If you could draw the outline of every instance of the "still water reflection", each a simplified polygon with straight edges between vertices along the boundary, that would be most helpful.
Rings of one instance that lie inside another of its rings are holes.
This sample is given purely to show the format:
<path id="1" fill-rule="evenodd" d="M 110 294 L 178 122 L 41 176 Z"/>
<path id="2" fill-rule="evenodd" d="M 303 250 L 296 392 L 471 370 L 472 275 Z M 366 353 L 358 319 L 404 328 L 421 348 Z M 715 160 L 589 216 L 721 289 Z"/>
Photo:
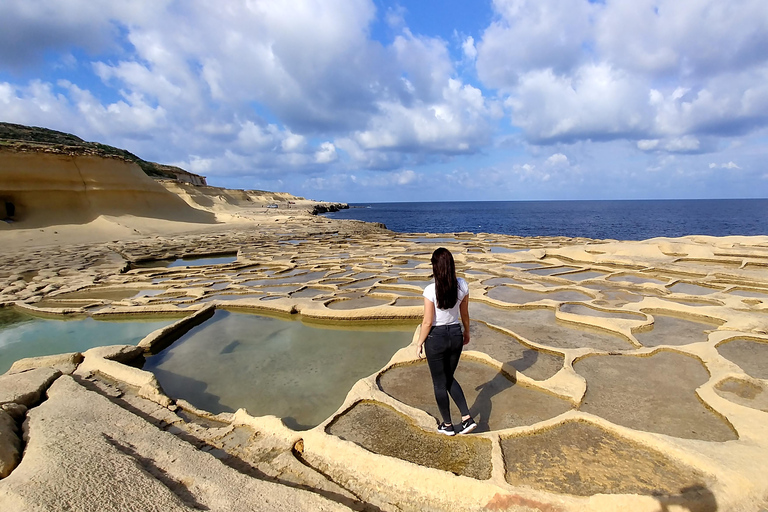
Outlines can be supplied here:
<path id="1" fill-rule="evenodd" d="M 297 321 L 217 310 L 210 320 L 187 333 L 166 350 L 147 359 L 143 369 L 153 372 L 168 396 L 186 399 L 195 406 L 213 413 L 230 412 L 243 407 L 253 416 L 273 415 L 281 418 L 291 428 L 299 430 L 311 428 L 322 422 L 338 408 L 355 382 L 381 369 L 396 351 L 410 343 L 415 326 L 409 325 L 347 329 L 313 327 Z"/>
<path id="2" fill-rule="evenodd" d="M 6 372 L 16 360 L 23 358 L 74 352 L 81 352 L 97 346 L 124 344 L 136 345 L 146 335 L 157 329 L 172 324 L 176 319 L 171 318 L 123 321 L 99 321 L 89 318 L 65 320 L 41 318 L 18 312 L 10 308 L 0 308 L 0 373 Z"/>

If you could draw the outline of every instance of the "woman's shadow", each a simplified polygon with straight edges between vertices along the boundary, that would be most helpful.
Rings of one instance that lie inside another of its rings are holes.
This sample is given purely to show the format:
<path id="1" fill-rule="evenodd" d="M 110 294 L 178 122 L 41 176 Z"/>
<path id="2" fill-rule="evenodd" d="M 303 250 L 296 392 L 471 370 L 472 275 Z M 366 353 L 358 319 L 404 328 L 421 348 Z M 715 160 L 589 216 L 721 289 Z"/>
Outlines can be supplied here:
<path id="1" fill-rule="evenodd" d="M 492 402 L 493 397 L 515 385 L 517 372 L 521 372 L 529 368 L 535 364 L 538 359 L 539 355 L 538 351 L 530 349 L 525 349 L 520 358 L 502 364 L 502 367 L 498 374 L 491 380 L 475 388 L 479 393 L 470 409 L 471 415 L 476 419 L 478 426 L 477 432 L 486 432 L 491 430 L 490 423 L 490 419 L 493 407 Z"/>

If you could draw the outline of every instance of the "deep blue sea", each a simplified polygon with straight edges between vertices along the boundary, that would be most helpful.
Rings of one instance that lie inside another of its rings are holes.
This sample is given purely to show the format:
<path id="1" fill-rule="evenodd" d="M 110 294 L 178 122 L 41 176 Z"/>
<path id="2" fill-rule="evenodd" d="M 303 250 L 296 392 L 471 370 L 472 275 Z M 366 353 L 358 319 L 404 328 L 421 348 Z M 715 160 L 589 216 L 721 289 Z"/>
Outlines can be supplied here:
<path id="1" fill-rule="evenodd" d="M 768 235 L 768 199 L 704 200 L 529 201 L 389 203 L 350 203 L 350 209 L 327 214 L 329 218 L 352 219 L 382 223 L 395 232 L 424 232 L 439 233 L 462 232 L 483 232 L 523 236 L 559 236 L 625 240 L 642 240 L 655 237 L 676 237 L 688 235 Z"/>

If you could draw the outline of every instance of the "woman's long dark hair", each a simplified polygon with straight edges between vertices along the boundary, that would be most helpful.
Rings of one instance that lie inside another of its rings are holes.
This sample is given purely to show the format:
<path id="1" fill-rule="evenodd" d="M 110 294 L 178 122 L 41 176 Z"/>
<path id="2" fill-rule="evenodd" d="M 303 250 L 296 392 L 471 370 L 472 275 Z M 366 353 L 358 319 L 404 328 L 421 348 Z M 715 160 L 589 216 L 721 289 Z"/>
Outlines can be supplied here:
<path id="1" fill-rule="evenodd" d="M 442 247 L 435 250 L 431 258 L 436 290 L 437 308 L 445 310 L 454 307 L 458 298 L 458 285 L 455 270 L 455 265 L 453 257 L 450 251 Z"/>

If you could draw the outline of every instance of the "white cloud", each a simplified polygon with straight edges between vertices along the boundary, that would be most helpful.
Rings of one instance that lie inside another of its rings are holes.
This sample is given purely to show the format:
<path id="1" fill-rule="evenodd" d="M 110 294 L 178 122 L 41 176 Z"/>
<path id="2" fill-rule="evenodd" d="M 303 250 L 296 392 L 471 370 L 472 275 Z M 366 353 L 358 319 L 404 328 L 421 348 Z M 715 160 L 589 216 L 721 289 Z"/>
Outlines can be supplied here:
<path id="1" fill-rule="evenodd" d="M 602 55 L 620 67 L 660 76 L 703 77 L 747 69 L 766 60 L 764 48 L 768 45 L 768 20 L 765 3 L 760 0 L 742 0 L 735 2 L 722 2 L 715 0 L 637 0 L 629 2 L 606 2 L 600 9 L 596 20 L 594 37 Z"/>
<path id="2" fill-rule="evenodd" d="M 424 175 L 409 169 L 404 169 L 393 172 L 386 173 L 378 172 L 365 172 L 361 175 L 346 173 L 334 173 L 325 177 L 312 177 L 303 182 L 302 189 L 311 193 L 311 191 L 336 191 L 353 187 L 357 190 L 387 190 L 393 193 L 398 193 L 404 190 L 414 190 L 418 194 L 421 190 L 415 186 L 424 182 Z"/>
<path id="3" fill-rule="evenodd" d="M 754 0 L 726 3 L 709 0 L 640 0 L 636 2 L 602 2 L 547 0 L 495 0 L 493 5 L 498 18 L 487 28 L 477 46 L 477 71 L 484 84 L 498 88 L 505 96 L 513 124 L 523 129 L 526 140 L 538 144 L 592 140 L 630 139 L 641 151 L 702 152 L 717 150 L 717 138 L 740 136 L 768 126 L 768 53 L 759 49 L 768 46 L 768 23 L 764 2 Z"/>
<path id="4" fill-rule="evenodd" d="M 724 169 L 735 170 L 733 169 L 739 170 L 742 168 L 732 161 L 729 162 L 720 164 L 719 165 L 715 163 L 714 162 L 709 164 L 709 169 L 714 169 L 719 168 Z"/>
<path id="5" fill-rule="evenodd" d="M 379 103 L 379 114 L 372 117 L 366 130 L 356 132 L 340 144 L 359 162 L 370 160 L 372 151 L 401 151 L 427 154 L 431 153 L 454 154 L 474 152 L 479 147 L 487 143 L 490 135 L 490 127 L 488 123 L 488 109 L 480 90 L 455 79 L 448 79 L 441 92 L 441 96 L 432 102 L 414 101 L 408 106 L 391 101 Z"/>
<path id="6" fill-rule="evenodd" d="M 405 170 L 398 173 L 394 174 L 395 180 L 398 185 L 407 185 L 416 181 L 418 177 L 416 173 L 412 170 Z"/>
<path id="7" fill-rule="evenodd" d="M 323 142 L 320 146 L 314 157 L 316 163 L 320 163 L 322 164 L 329 163 L 337 159 L 337 155 L 335 146 L 329 142 Z"/>
<path id="8" fill-rule="evenodd" d="M 281 147 L 284 152 L 293 152 L 300 151 L 305 148 L 307 143 L 306 138 L 300 135 L 289 132 L 288 131 L 285 135 L 281 144 Z"/>
<path id="9" fill-rule="evenodd" d="M 477 50 L 475 46 L 474 38 L 472 36 L 468 36 L 462 44 L 462 50 L 464 55 L 467 60 L 472 61 L 476 60 L 477 54 Z"/>
<path id="10" fill-rule="evenodd" d="M 506 103 L 512 109 L 512 122 L 525 130 L 528 138 L 534 142 L 567 141 L 582 139 L 606 139 L 621 138 L 646 132 L 653 114 L 647 107 L 641 84 L 620 70 L 615 70 L 606 65 L 587 65 L 574 70 L 573 75 L 556 75 L 552 70 L 532 71 L 521 76 L 515 95 L 510 96 Z"/>
<path id="11" fill-rule="evenodd" d="M 545 164 L 552 166 L 566 166 L 571 165 L 566 155 L 561 153 L 557 153 L 552 155 L 546 159 Z"/>
<path id="12" fill-rule="evenodd" d="M 46 53 L 52 50 L 67 52 L 73 45 L 92 53 L 119 48 L 116 40 L 119 36 L 120 27 L 142 23 L 161 16 L 170 0 L 137 0 L 129 2 L 115 2 L 108 0 L 38 0 L 31 2 L 24 0 L 3 0 L 0 4 L 0 65 L 18 69 L 34 65 L 42 61 Z"/>
<path id="13" fill-rule="evenodd" d="M 669 140 L 665 146 L 665 150 L 672 152 L 694 152 L 700 150 L 700 142 L 698 138 L 691 136 L 683 136 L 685 137 L 676 138 Z"/>
<path id="14" fill-rule="evenodd" d="M 650 140 L 646 139 L 641 140 L 637 141 L 637 146 L 639 150 L 645 151 L 649 151 L 654 149 L 659 146 L 659 140 L 655 139 Z"/>
<path id="15" fill-rule="evenodd" d="M 483 82 L 495 88 L 506 90 L 514 88 L 520 76 L 531 71 L 551 69 L 556 73 L 566 72 L 583 61 L 583 45 L 590 35 L 590 20 L 596 7 L 585 0 L 494 0 L 493 5 L 498 17 L 484 32 L 477 46 L 477 71 Z"/>
<path id="16" fill-rule="evenodd" d="M 369 28 L 377 13 L 372 0 L 299 0 L 285 4 L 262 0 L 228 3 L 225 9 L 213 9 L 201 0 L 180 3 L 143 1 L 131 7 L 111 7 L 108 1 L 94 0 L 102 10 L 96 15 L 92 9 L 81 20 L 63 15 L 49 23 L 60 26 L 62 44 L 79 45 L 77 31 L 92 29 L 103 35 L 93 46 L 96 52 L 119 48 L 93 60 L 90 68 L 107 89 L 119 92 L 120 100 L 105 101 L 80 83 L 46 87 L 60 96 L 42 101 L 44 94 L 38 94 L 36 102 L 15 102 L 20 122 L 35 118 L 32 109 L 44 113 L 52 101 L 59 103 L 60 118 L 73 120 L 52 125 L 91 138 L 144 150 L 142 157 L 192 162 L 190 153 L 207 162 L 209 174 L 260 173 L 246 167 L 257 164 L 269 169 L 279 164 L 310 173 L 338 161 L 342 150 L 346 166 L 396 169 L 405 162 L 478 151 L 490 138 L 489 114 L 499 110 L 496 104 L 488 104 L 481 90 L 459 80 L 445 40 L 413 34 L 404 23 L 404 9 L 388 10 L 391 27 L 399 32 L 388 47 L 370 39 Z M 61 14 L 64 3 L 76 7 L 81 0 L 54 1 L 42 0 L 35 16 Z M 25 4 L 12 1 L 14 8 L 0 7 L 15 17 Z M 472 51 L 473 40 L 467 39 L 466 49 Z M 326 142 L 312 144 L 307 141 L 319 139 Z M 33 24 L 32 14 L 24 19 Z"/>

